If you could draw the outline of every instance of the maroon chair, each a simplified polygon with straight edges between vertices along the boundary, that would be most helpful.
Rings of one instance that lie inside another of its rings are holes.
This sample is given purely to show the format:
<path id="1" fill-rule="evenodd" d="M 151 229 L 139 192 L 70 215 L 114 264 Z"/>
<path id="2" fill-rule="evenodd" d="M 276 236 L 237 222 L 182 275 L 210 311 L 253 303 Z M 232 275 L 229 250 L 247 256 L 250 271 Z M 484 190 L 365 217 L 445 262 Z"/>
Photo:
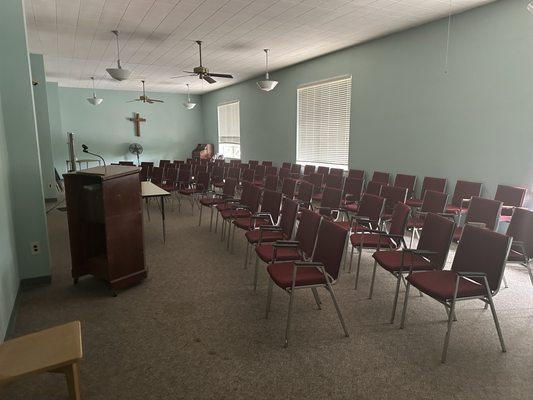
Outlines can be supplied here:
<path id="1" fill-rule="evenodd" d="M 507 235 L 513 238 L 512 246 L 508 258 L 508 263 L 517 263 L 526 267 L 532 284 L 533 286 L 533 274 L 530 265 L 530 263 L 533 258 L 533 211 L 522 208 L 516 208 L 513 214 L 507 230 Z"/>
<path id="2" fill-rule="evenodd" d="M 239 204 L 246 204 L 249 200 L 252 183 L 248 182 L 243 182 L 242 190 L 239 198 L 235 197 L 229 198 L 224 199 L 216 204 L 215 207 L 217 211 L 215 223 L 215 233 L 217 232 L 219 215 L 220 215 L 222 211 L 235 209 Z M 221 231 L 221 241 L 224 240 L 225 234 L 225 227 L 223 223 Z M 250 215 L 245 212 L 243 216 Z"/>
<path id="3" fill-rule="evenodd" d="M 518 208 L 523 206 L 524 201 L 527 189 L 522 187 L 517 187 L 505 185 L 498 185 L 497 188 L 494 200 L 500 201 L 503 203 L 502 210 L 502 214 L 501 221 L 509 222 L 513 213 L 514 208 Z"/>
<path id="4" fill-rule="evenodd" d="M 478 197 L 481 195 L 482 185 L 481 183 L 458 180 L 456 183 L 453 195 L 451 200 L 451 204 L 446 207 L 446 212 L 456 214 L 460 214 L 464 212 L 468 209 L 468 203 L 472 197 L 476 196 Z"/>
<path id="5" fill-rule="evenodd" d="M 278 174 L 278 170 L 277 167 L 270 166 L 266 166 L 266 170 L 265 175 L 268 176 L 276 176 L 276 178 Z"/>
<path id="6" fill-rule="evenodd" d="M 308 176 L 314 173 L 315 173 L 316 167 L 313 165 L 305 165 L 303 174 L 304 176 Z"/>
<path id="7" fill-rule="evenodd" d="M 331 168 L 329 174 L 334 175 L 340 175 L 342 176 L 344 172 L 344 170 L 340 168 Z"/>
<path id="8" fill-rule="evenodd" d="M 299 177 L 301 173 L 301 165 L 297 164 L 292 164 L 291 168 L 290 170 L 291 174 L 295 174 Z"/>
<path id="9" fill-rule="evenodd" d="M 406 188 L 407 190 L 407 198 L 409 199 L 413 196 L 416 184 L 416 176 L 414 175 L 400 174 L 396 174 L 393 186 L 398 187 Z"/>
<path id="10" fill-rule="evenodd" d="M 349 221 L 337 221 L 336 223 L 341 226 L 346 230 L 353 232 L 357 232 L 360 225 L 363 228 L 371 227 L 377 229 L 381 223 L 381 218 L 383 211 L 385 199 L 379 196 L 370 195 L 365 193 L 361 199 L 357 213 L 350 216 Z"/>
<path id="11" fill-rule="evenodd" d="M 178 172 L 176 169 L 172 168 L 168 168 L 165 172 L 164 177 L 165 175 L 164 183 L 161 185 L 162 189 L 167 190 L 165 191 L 171 192 L 175 191 L 177 187 L 177 178 Z"/>
<path id="12" fill-rule="evenodd" d="M 264 180 L 266 171 L 266 167 L 263 165 L 257 165 L 254 170 L 254 174 L 253 183 L 257 186 L 262 187 L 264 184 Z"/>
<path id="13" fill-rule="evenodd" d="M 407 200 L 407 205 L 413 207 L 421 207 L 424 196 L 429 189 L 435 192 L 439 192 L 443 193 L 446 192 L 446 185 L 447 181 L 446 178 L 434 178 L 427 175 L 422 182 L 422 188 L 420 191 L 420 198 L 416 199 L 411 199 Z"/>
<path id="14" fill-rule="evenodd" d="M 134 166 L 134 162 L 132 161 L 119 161 L 119 165 L 128 166 Z"/>
<path id="15" fill-rule="evenodd" d="M 281 168 L 279 171 L 278 176 L 279 181 L 282 185 L 284 181 L 284 180 L 289 178 L 290 176 L 290 170 L 285 168 Z"/>
<path id="16" fill-rule="evenodd" d="M 184 163 L 186 164 L 181 164 L 179 168 L 181 169 L 188 170 L 192 172 L 193 166 L 193 164 L 189 163 Z"/>
<path id="17" fill-rule="evenodd" d="M 443 213 L 446 206 L 448 195 L 445 193 L 428 190 L 425 193 L 423 201 L 419 210 L 413 212 L 413 216 L 407 221 L 407 229 L 412 232 L 411 236 L 410 247 L 416 234 L 420 237 L 420 231 L 423 227 L 425 223 L 425 218 L 428 213 L 441 214 Z"/>
<path id="18" fill-rule="evenodd" d="M 189 182 L 189 171 L 180 169 L 178 175 L 178 186 L 180 189 L 178 190 L 179 196 L 179 206 L 178 210 L 181 211 L 181 198 L 187 198 L 191 205 L 191 212 L 194 213 L 194 206 L 197 201 L 197 196 L 206 193 L 209 187 L 210 179 L 210 175 L 206 172 L 200 172 L 198 173 L 194 182 Z"/>
<path id="19" fill-rule="evenodd" d="M 350 263 L 349 272 L 352 268 L 353 252 L 357 247 L 358 257 L 356 272 L 354 289 L 357 289 L 359 277 L 360 265 L 362 253 L 364 249 L 373 249 L 378 251 L 383 248 L 388 249 L 398 249 L 403 245 L 406 249 L 404 238 L 404 233 L 407 220 L 410 210 L 408 206 L 402 203 L 397 203 L 394 209 L 391 220 L 389 231 L 363 227 L 359 227 L 354 233 L 350 235 L 350 240 L 352 247 L 350 258 Z M 375 275 L 375 267 L 370 290 L 369 298 L 371 298 L 373 289 L 373 283 Z"/>
<path id="20" fill-rule="evenodd" d="M 324 217 L 335 220 L 338 219 L 339 216 L 342 197 L 342 190 L 330 187 L 326 187 L 324 190 L 320 207 L 318 209 L 318 213 Z"/>
<path id="21" fill-rule="evenodd" d="M 186 188 L 191 184 L 191 170 L 186 168 L 180 168 L 178 171 L 177 175 L 176 188 L 178 190 Z"/>
<path id="22" fill-rule="evenodd" d="M 292 200 L 293 199 L 295 194 L 296 186 L 297 181 L 293 179 L 289 178 L 285 178 L 283 181 L 282 186 L 282 192 L 283 196 Z"/>
<path id="23" fill-rule="evenodd" d="M 278 186 L 278 179 L 277 175 L 267 175 L 265 179 L 265 183 L 264 186 L 265 190 L 267 190 L 276 191 Z"/>
<path id="24" fill-rule="evenodd" d="M 358 208 L 358 205 L 362 195 L 364 184 L 364 180 L 360 178 L 348 177 L 345 181 L 345 183 L 342 198 L 342 205 L 344 209 L 350 212 L 356 212 Z"/>
<path id="25" fill-rule="evenodd" d="M 303 181 L 299 184 L 298 192 L 295 196 L 296 201 L 299 203 L 300 207 L 303 207 L 308 208 L 311 206 L 311 202 L 313 193 L 313 185 L 307 182 Z"/>
<path id="26" fill-rule="evenodd" d="M 241 180 L 242 183 L 247 182 L 251 183 L 255 180 L 254 179 L 255 174 L 253 169 L 244 169 L 243 171 L 242 169 Z"/>
<path id="27" fill-rule="evenodd" d="M 293 163 L 287 162 L 283 162 L 281 168 L 282 169 L 288 169 L 290 171 L 292 164 Z"/>
<path id="28" fill-rule="evenodd" d="M 318 166 L 317 171 L 317 173 L 324 175 L 324 176 L 329 174 L 331 168 L 323 166 Z"/>
<path id="29" fill-rule="evenodd" d="M 386 172 L 374 171 L 373 174 L 371 181 L 379 182 L 385 185 L 388 185 L 390 180 L 390 173 Z"/>
<path id="30" fill-rule="evenodd" d="M 391 218 L 394 209 L 397 203 L 405 203 L 407 198 L 407 194 L 408 190 L 404 187 L 388 186 L 382 186 L 380 193 L 381 197 L 385 198 L 385 204 L 384 211 L 382 217 L 385 221 Z"/>
<path id="31" fill-rule="evenodd" d="M 494 231 L 497 229 L 502 207 L 502 202 L 494 200 L 477 197 L 472 197 L 466 215 L 465 222 L 465 226 L 470 224 L 471 225 L 475 224 L 487 229 Z M 460 242 L 464 227 L 457 227 L 454 233 L 453 240 L 455 242 Z"/>
<path id="32" fill-rule="evenodd" d="M 364 179 L 365 173 L 365 171 L 363 170 L 354 169 L 350 169 L 348 173 L 348 177 L 351 178 Z"/>
<path id="33" fill-rule="evenodd" d="M 266 317 L 268 318 L 274 283 L 289 294 L 290 298 L 285 336 L 285 347 L 288 346 L 289 333 L 295 289 L 311 289 L 318 307 L 321 308 L 317 288 L 325 288 L 330 294 L 344 332 L 345 336 L 349 336 L 339 307 L 333 291 L 332 286 L 338 279 L 340 265 L 343 254 L 346 231 L 330 221 L 323 221 L 320 226 L 312 261 L 303 261 L 272 263 L 268 265 L 267 270 L 270 277 L 266 309 Z"/>
<path id="34" fill-rule="evenodd" d="M 374 262 L 374 268 L 371 289 L 374 284 L 376 266 L 380 266 L 390 273 L 397 279 L 396 284 L 396 289 L 390 323 L 394 322 L 400 286 L 403 276 L 409 273 L 432 270 L 442 270 L 445 266 L 455 226 L 454 220 L 432 213 L 428 213 L 425 219 L 421 236 L 416 249 L 388 250 L 383 250 L 377 251 L 373 254 Z"/>
<path id="35" fill-rule="evenodd" d="M 304 177 L 304 181 L 311 183 L 313 186 L 313 195 L 315 195 L 321 193 L 322 189 L 324 175 L 317 173 L 311 173 L 313 174 Z"/>
<path id="36" fill-rule="evenodd" d="M 235 194 L 235 190 L 237 185 L 237 179 L 230 178 L 226 178 L 223 185 L 222 189 L 222 193 L 217 193 L 213 191 L 207 191 L 203 197 L 199 201 L 200 206 L 199 221 L 198 225 L 201 226 L 202 214 L 202 207 L 209 207 L 211 211 L 210 222 L 210 231 L 212 230 L 213 214 L 214 207 L 218 204 L 223 203 L 226 199 L 233 198 Z"/>
<path id="37" fill-rule="evenodd" d="M 168 165 L 170 164 L 170 160 L 160 160 L 159 165 L 160 168 L 164 168 Z"/>
<path id="38" fill-rule="evenodd" d="M 211 178 L 213 186 L 218 187 L 223 187 L 224 183 L 224 166 L 222 165 L 215 165 L 212 170 L 211 173 Z"/>
<path id="39" fill-rule="evenodd" d="M 324 176 L 324 180 L 323 187 L 324 188 L 328 187 L 337 189 L 342 190 L 343 182 L 343 176 L 341 175 L 330 174 L 332 173 L 329 174 Z M 312 199 L 317 202 L 321 202 L 323 193 L 321 192 L 314 194 Z"/>
<path id="40" fill-rule="evenodd" d="M 438 270 L 410 273 L 407 278 L 407 284 L 401 325 L 403 329 L 409 294 L 410 285 L 444 305 L 448 313 L 448 322 L 441 360 L 444 364 L 446 358 L 452 324 L 455 317 L 455 307 L 457 301 L 472 300 L 481 300 L 490 306 L 503 353 L 506 351 L 505 345 L 498 321 L 492 297 L 498 293 L 502 279 L 512 239 L 507 236 L 482 228 L 467 225 L 464 230 L 462 238 L 456 251 L 451 270 Z M 478 343 L 482 333 L 480 332 Z"/>
<path id="41" fill-rule="evenodd" d="M 245 260 L 245 269 L 247 268 L 249 255 L 250 246 L 255 246 L 256 250 L 258 246 L 264 246 L 270 243 L 280 240 L 291 240 L 292 235 L 298 210 L 298 204 L 294 201 L 285 197 L 282 202 L 282 206 L 279 221 L 279 225 L 261 225 L 258 229 L 249 231 L 244 234 L 247 241 L 247 246 Z M 257 281 L 257 275 L 254 278 L 254 291 Z M 257 269 L 257 260 L 256 262 L 256 271 Z"/>
<path id="42" fill-rule="evenodd" d="M 164 168 L 160 167 L 154 167 L 152 168 L 151 177 L 151 182 L 158 186 L 162 186 L 164 179 Z"/>
<path id="43" fill-rule="evenodd" d="M 254 169 L 259 165 L 259 161 L 255 160 L 249 160 L 248 163 L 250 169 Z"/>
<path id="44" fill-rule="evenodd" d="M 366 195 L 367 194 L 378 196 L 380 195 L 381 189 L 384 184 L 380 182 L 374 181 L 370 181 L 369 183 L 368 181 L 365 191 Z"/>
<path id="45" fill-rule="evenodd" d="M 266 167 L 270 167 L 274 164 L 273 163 L 272 161 L 262 161 L 261 165 L 265 166 Z"/>
<path id="46" fill-rule="evenodd" d="M 141 165 L 140 177 L 140 181 L 142 182 L 144 181 L 148 181 L 149 177 L 149 166 L 147 165 Z"/>

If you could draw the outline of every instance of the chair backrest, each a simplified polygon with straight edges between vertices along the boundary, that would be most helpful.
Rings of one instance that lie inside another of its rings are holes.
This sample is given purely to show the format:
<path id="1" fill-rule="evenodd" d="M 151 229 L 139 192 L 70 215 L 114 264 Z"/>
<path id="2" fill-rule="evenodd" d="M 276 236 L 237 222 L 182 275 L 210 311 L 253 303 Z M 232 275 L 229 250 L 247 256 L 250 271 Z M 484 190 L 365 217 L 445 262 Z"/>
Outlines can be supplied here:
<path id="1" fill-rule="evenodd" d="M 524 246 L 525 254 L 528 258 L 533 258 L 533 212 L 524 208 L 516 208 L 513 213 L 512 217 L 507 230 L 507 235 L 513 238 L 513 240 L 523 242 Z M 522 251 L 518 246 L 516 250 Z"/>
<path id="2" fill-rule="evenodd" d="M 365 192 L 367 194 L 378 196 L 380 195 L 381 189 L 381 188 L 384 184 L 380 182 L 374 181 L 369 181 L 367 184 Z"/>
<path id="3" fill-rule="evenodd" d="M 324 181 L 326 187 L 329 187 L 338 189 L 342 189 L 343 181 L 343 177 L 341 173 L 341 175 L 337 175 L 333 174 L 330 172 L 330 174 L 326 175 Z"/>
<path id="4" fill-rule="evenodd" d="M 313 165 L 305 165 L 304 168 L 304 176 L 307 176 L 312 174 L 315 173 L 316 167 Z"/>
<path id="5" fill-rule="evenodd" d="M 241 164 L 241 160 L 230 160 L 230 167 L 239 167 Z"/>
<path id="6" fill-rule="evenodd" d="M 254 169 L 259 165 L 259 161 L 255 160 L 249 160 L 248 163 L 250 169 Z"/>
<path id="7" fill-rule="evenodd" d="M 320 203 L 321 207 L 327 207 L 333 209 L 339 209 L 342 197 L 342 190 L 330 187 L 326 187 L 324 190 L 321 201 Z"/>
<path id="8" fill-rule="evenodd" d="M 281 167 L 282 169 L 286 169 L 290 170 L 291 169 L 291 165 L 293 165 L 289 162 L 283 162 Z"/>
<path id="9" fill-rule="evenodd" d="M 164 173 L 164 168 L 162 167 L 153 167 L 152 169 L 151 178 L 151 182 L 157 185 L 161 185 L 163 181 Z"/>
<path id="10" fill-rule="evenodd" d="M 250 169 L 245 169 L 242 173 L 241 181 L 242 180 L 244 182 L 252 182 L 254 179 L 254 170 Z"/>
<path id="11" fill-rule="evenodd" d="M 271 190 L 276 191 L 277 189 L 278 183 L 278 179 L 277 175 L 267 175 L 265 179 L 265 186 L 264 186 L 266 190 Z"/>
<path id="12" fill-rule="evenodd" d="M 159 165 L 160 168 L 164 168 L 167 164 L 170 164 L 170 160 L 160 160 Z"/>
<path id="13" fill-rule="evenodd" d="M 267 167 L 272 166 L 273 162 L 271 161 L 262 161 L 261 165 L 265 166 Z"/>
<path id="14" fill-rule="evenodd" d="M 511 237 L 486 229 L 467 225 L 464 229 L 453 262 L 451 270 L 455 272 L 482 272 L 486 274 L 489 287 L 493 293 L 498 291 L 502 278 L 511 243 L 512 239 Z M 477 278 L 469 278 L 479 282 L 483 284 L 483 279 Z"/>
<path id="15" fill-rule="evenodd" d="M 402 187 L 390 186 L 382 186 L 380 196 L 386 199 L 385 206 L 385 212 L 392 212 L 394 208 L 397 203 L 405 203 L 407 198 L 407 189 Z"/>
<path id="16" fill-rule="evenodd" d="M 359 201 L 361 197 L 363 189 L 364 183 L 364 179 L 355 177 L 350 177 L 346 178 L 343 193 L 343 198 L 347 200 L 355 201 Z"/>
<path id="17" fill-rule="evenodd" d="M 458 180 L 456 183 L 453 195 L 450 203 L 454 206 L 460 206 L 463 199 L 469 199 L 475 196 L 480 196 L 481 192 L 482 185 L 481 183 L 473 182 Z"/>
<path id="18" fill-rule="evenodd" d="M 290 199 L 293 199 L 295 191 L 297 181 L 295 179 L 289 178 L 285 178 L 284 180 L 283 178 L 282 189 L 282 194 L 286 197 Z"/>
<path id="19" fill-rule="evenodd" d="M 468 209 L 465 220 L 465 224 L 470 223 L 468 222 L 484 223 L 487 229 L 496 230 L 501 212 L 502 202 L 494 200 L 477 197 L 472 197 Z"/>
<path id="20" fill-rule="evenodd" d="M 192 170 L 193 165 L 190 163 L 184 163 L 186 164 L 181 164 L 179 167 L 179 169 L 186 169 L 190 171 Z"/>
<path id="21" fill-rule="evenodd" d="M 245 181 L 242 185 L 242 189 L 239 202 L 242 204 L 247 205 L 250 200 L 250 196 L 252 184 L 251 182 Z"/>
<path id="22" fill-rule="evenodd" d="M 174 168 L 168 168 L 165 172 L 165 181 L 166 185 L 175 185 L 177 178 L 178 172 L 179 171 Z"/>
<path id="23" fill-rule="evenodd" d="M 389 233 L 396 235 L 404 235 L 405 229 L 410 211 L 410 207 L 403 203 L 400 202 L 395 205 L 392 213 L 390 226 Z M 399 241 L 395 240 L 397 243 Z"/>
<path id="24" fill-rule="evenodd" d="M 321 220 L 321 216 L 307 209 L 301 209 L 301 215 L 295 239 L 299 242 L 299 247 L 303 252 L 305 256 L 310 257 L 313 255 L 314 245 L 315 247 L 315 241 L 319 225 Z M 344 231 L 345 236 L 347 231 Z"/>
<path id="25" fill-rule="evenodd" d="M 380 183 L 388 185 L 389 183 L 390 177 L 390 173 L 387 172 L 375 171 L 374 170 L 373 175 L 371 180 L 373 181 L 380 182 Z"/>
<path id="26" fill-rule="evenodd" d="M 179 167 L 179 165 L 181 165 L 185 163 L 183 160 L 173 160 L 172 164 Z"/>
<path id="27" fill-rule="evenodd" d="M 224 185 L 222 189 L 223 194 L 227 196 L 232 197 L 235 195 L 235 190 L 238 182 L 237 179 L 233 178 L 226 178 L 224 182 Z"/>
<path id="28" fill-rule="evenodd" d="M 180 188 L 190 183 L 191 174 L 191 170 L 189 169 L 183 168 L 179 168 L 177 177 L 177 181 Z"/>
<path id="29" fill-rule="evenodd" d="M 354 169 L 350 169 L 348 173 L 348 177 L 353 178 L 364 179 L 365 171 L 363 170 Z"/>
<path id="30" fill-rule="evenodd" d="M 261 195 L 261 188 L 258 188 L 260 187 L 254 185 L 250 185 L 249 194 L 247 201 L 247 203 L 243 203 L 249 207 L 252 213 L 256 213 L 258 210 L 260 205 Z"/>
<path id="31" fill-rule="evenodd" d="M 282 207 L 281 211 L 280 224 L 285 239 L 291 239 L 298 211 L 298 203 L 293 200 L 288 198 L 284 198 L 282 202 Z"/>
<path id="32" fill-rule="evenodd" d="M 385 200 L 383 197 L 372 195 L 365 193 L 362 197 L 359 207 L 358 212 L 358 216 L 366 217 L 375 222 L 378 222 L 381 218 L 382 213 L 384 208 Z"/>
<path id="33" fill-rule="evenodd" d="M 141 181 L 147 181 L 148 179 L 149 170 L 149 166 L 147 165 L 141 165 L 140 178 Z"/>
<path id="34" fill-rule="evenodd" d="M 311 200 L 313 193 L 313 185 L 307 182 L 303 181 L 302 181 L 299 186 L 298 193 L 296 197 L 299 200 L 303 202 L 311 202 Z"/>
<path id="35" fill-rule="evenodd" d="M 196 188 L 200 190 L 205 191 L 209 188 L 210 180 L 210 176 L 208 172 L 200 172 L 196 178 Z"/>
<path id="36" fill-rule="evenodd" d="M 407 189 L 407 196 L 408 198 L 412 197 L 413 194 L 415 189 L 416 181 L 416 176 L 414 175 L 400 174 L 396 174 L 394 182 L 394 186 L 398 187 L 402 187 Z"/>
<path id="37" fill-rule="evenodd" d="M 153 162 L 141 162 L 141 166 L 145 165 L 152 166 L 153 168 L 154 164 Z"/>
<path id="38" fill-rule="evenodd" d="M 134 166 L 134 162 L 132 161 L 119 161 L 119 165 L 130 166 Z"/>
<path id="39" fill-rule="evenodd" d="M 428 213 L 425 218 L 423 227 L 417 247 L 417 249 L 435 252 L 435 254 L 428 255 L 427 257 L 431 262 L 434 267 L 440 269 L 444 268 L 456 225 L 454 221 L 450 219 L 434 213 Z"/>
<path id="40" fill-rule="evenodd" d="M 231 168 L 228 168 L 226 177 L 228 178 L 235 179 L 239 179 L 240 174 L 240 170 L 239 168 L 235 168 L 229 167 Z"/>
<path id="41" fill-rule="evenodd" d="M 299 174 L 301 173 L 301 165 L 297 164 L 292 164 L 290 172 L 292 173 Z"/>
<path id="42" fill-rule="evenodd" d="M 522 207 L 525 197 L 527 189 L 522 187 L 517 187 L 505 185 L 498 185 L 494 199 L 503 202 L 504 207 L 505 206 Z"/>
<path id="43" fill-rule="evenodd" d="M 346 230 L 342 227 L 330 221 L 323 220 L 320 226 L 317 239 L 316 246 L 313 256 L 313 261 L 323 263 L 326 271 L 335 281 L 338 278 L 340 266 L 345 246 L 346 236 Z"/>
<path id="44" fill-rule="evenodd" d="M 425 191 L 425 193 L 420 210 L 422 212 L 440 213 L 444 212 L 446 205 L 448 196 L 446 193 L 429 190 Z"/>
<path id="45" fill-rule="evenodd" d="M 213 181 L 218 182 L 222 181 L 222 180 L 224 176 L 224 167 L 220 165 L 215 165 L 212 170 L 212 177 Z"/>
<path id="46" fill-rule="evenodd" d="M 318 193 L 322 190 L 322 186 L 324 175 L 317 173 L 312 173 L 312 174 L 308 176 L 305 180 L 313 185 L 313 189 L 314 193 Z"/>
<path id="47" fill-rule="evenodd" d="M 277 177 L 278 173 L 278 171 L 277 167 L 271 166 L 266 166 L 266 176 L 272 176 L 272 175 Z"/>
<path id="48" fill-rule="evenodd" d="M 281 192 L 272 191 L 268 190 L 264 190 L 263 193 L 261 205 L 261 212 L 266 212 L 271 214 L 274 223 L 277 223 L 278 218 L 280 213 L 280 209 L 282 196 Z"/>
<path id="49" fill-rule="evenodd" d="M 344 171 L 342 170 L 344 169 L 338 168 L 331 168 L 329 174 L 334 175 L 340 175 L 342 176 Z"/>
<path id="50" fill-rule="evenodd" d="M 257 181 L 261 181 L 263 180 L 265 176 L 266 168 L 264 165 L 258 165 L 255 167 L 254 174 L 254 180 Z"/>
<path id="51" fill-rule="evenodd" d="M 324 175 L 328 175 L 331 168 L 323 166 L 318 166 L 317 171 L 317 173 Z"/>
<path id="52" fill-rule="evenodd" d="M 285 179 L 289 177 L 290 171 L 290 170 L 286 168 L 282 168 L 279 170 L 278 177 L 281 182 L 284 182 Z"/>

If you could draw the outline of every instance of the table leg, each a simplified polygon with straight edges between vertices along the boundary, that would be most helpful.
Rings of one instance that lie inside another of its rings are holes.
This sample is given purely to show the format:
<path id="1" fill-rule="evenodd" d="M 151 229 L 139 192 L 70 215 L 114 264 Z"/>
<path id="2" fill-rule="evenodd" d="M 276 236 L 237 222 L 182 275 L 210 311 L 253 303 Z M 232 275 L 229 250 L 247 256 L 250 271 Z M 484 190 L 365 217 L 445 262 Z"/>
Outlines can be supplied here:
<path id="1" fill-rule="evenodd" d="M 71 365 L 67 367 L 65 372 L 66 376 L 67 384 L 70 397 L 71 400 L 80 400 L 81 398 L 80 392 L 79 375 L 79 366 L 77 362 L 76 362 Z"/>
<path id="2" fill-rule="evenodd" d="M 149 204 L 149 199 L 148 196 L 145 200 L 146 209 L 148 220 L 149 221 L 150 221 L 150 217 Z"/>
<path id="3" fill-rule="evenodd" d="M 161 196 L 161 213 L 162 219 L 163 237 L 164 243 L 166 242 L 166 238 L 165 223 L 165 217 L 164 200 L 164 196 Z"/>

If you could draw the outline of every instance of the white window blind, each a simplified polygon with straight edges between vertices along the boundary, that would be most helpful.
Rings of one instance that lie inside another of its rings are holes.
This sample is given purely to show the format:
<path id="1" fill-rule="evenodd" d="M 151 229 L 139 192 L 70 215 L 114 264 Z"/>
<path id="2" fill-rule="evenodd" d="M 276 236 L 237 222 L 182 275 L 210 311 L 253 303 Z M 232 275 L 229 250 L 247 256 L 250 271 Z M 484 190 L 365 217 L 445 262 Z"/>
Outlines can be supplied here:
<path id="1" fill-rule="evenodd" d="M 297 91 L 297 163 L 304 163 L 323 164 L 347 167 L 348 163 L 350 123 L 351 77 L 346 76 L 302 86 Z"/>
<path id="2" fill-rule="evenodd" d="M 218 105 L 218 123 L 219 145 L 219 152 L 228 158 L 240 158 L 240 126 L 239 101 L 228 103 Z"/>

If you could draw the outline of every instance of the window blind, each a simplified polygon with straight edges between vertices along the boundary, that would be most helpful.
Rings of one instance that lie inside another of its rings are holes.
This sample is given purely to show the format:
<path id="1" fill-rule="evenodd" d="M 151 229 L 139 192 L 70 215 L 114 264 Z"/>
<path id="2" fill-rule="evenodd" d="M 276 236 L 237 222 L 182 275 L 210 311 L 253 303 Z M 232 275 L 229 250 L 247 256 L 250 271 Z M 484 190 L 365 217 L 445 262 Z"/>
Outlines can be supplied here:
<path id="1" fill-rule="evenodd" d="M 299 87 L 297 91 L 297 163 L 305 163 L 326 164 L 344 166 L 348 165 L 350 121 L 351 78 L 346 76 Z"/>
<path id="2" fill-rule="evenodd" d="M 240 125 L 239 104 L 239 100 L 234 102 L 228 103 L 218 105 L 218 125 L 219 143 L 236 144 L 240 144 Z"/>

